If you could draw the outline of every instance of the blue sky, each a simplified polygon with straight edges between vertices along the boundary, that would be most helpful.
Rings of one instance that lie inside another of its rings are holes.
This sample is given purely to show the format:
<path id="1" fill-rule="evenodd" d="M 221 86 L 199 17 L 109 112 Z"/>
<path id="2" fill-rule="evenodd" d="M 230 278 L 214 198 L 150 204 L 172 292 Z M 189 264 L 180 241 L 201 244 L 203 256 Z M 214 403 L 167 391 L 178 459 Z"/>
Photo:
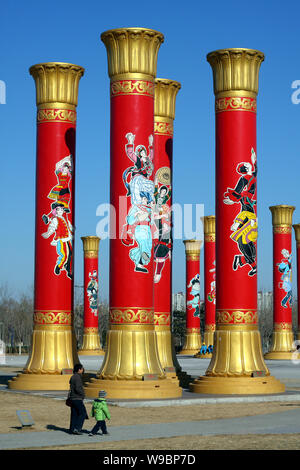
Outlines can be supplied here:
<path id="1" fill-rule="evenodd" d="M 33 285 L 34 259 L 35 170 L 36 130 L 35 84 L 28 71 L 30 66 L 39 62 L 58 61 L 69 62 L 83 66 L 86 70 L 79 87 L 76 157 L 76 200 L 75 285 L 82 285 L 83 261 L 81 235 L 95 235 L 97 222 L 96 209 L 99 204 L 109 202 L 109 85 L 106 50 L 99 37 L 102 32 L 112 28 L 137 26 L 152 28 L 162 32 L 165 38 L 158 55 L 157 76 L 179 81 L 182 86 L 177 98 L 174 134 L 174 152 L 173 202 L 183 204 L 205 204 L 205 215 L 214 214 L 214 100 L 211 68 L 206 60 L 206 54 L 216 49 L 231 47 L 246 47 L 260 50 L 266 54 L 260 73 L 257 122 L 258 194 L 259 237 L 258 244 L 258 288 L 272 289 L 272 235 L 270 205 L 289 204 L 296 206 L 293 222 L 300 223 L 299 184 L 300 106 L 292 103 L 292 82 L 300 79 L 299 3 L 288 1 L 225 1 L 203 2 L 199 0 L 163 2 L 155 0 L 151 2 L 97 1 L 12 1 L 1 6 L 0 51 L 0 79 L 6 83 L 6 104 L 0 104 L 0 140 L 2 200 L 6 209 L 1 219 L 1 261 L 0 284 L 5 282 L 16 295 Z M 185 290 L 184 244 L 178 239 L 174 244 L 173 291 Z M 100 242 L 99 265 L 102 298 L 108 298 L 108 240 Z M 296 252 L 293 232 L 294 266 L 294 284 L 296 279 Z M 203 255 L 200 266 L 203 272 Z"/>

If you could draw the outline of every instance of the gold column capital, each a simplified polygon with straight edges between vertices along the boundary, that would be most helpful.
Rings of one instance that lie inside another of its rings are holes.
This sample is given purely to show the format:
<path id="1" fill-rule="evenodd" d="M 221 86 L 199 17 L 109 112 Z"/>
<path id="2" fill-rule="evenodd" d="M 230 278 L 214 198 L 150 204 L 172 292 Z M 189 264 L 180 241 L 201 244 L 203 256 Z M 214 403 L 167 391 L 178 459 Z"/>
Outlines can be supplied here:
<path id="1" fill-rule="evenodd" d="M 85 254 L 89 252 L 92 252 L 97 254 L 99 249 L 99 243 L 101 239 L 99 237 L 95 236 L 83 236 L 85 237 L 81 237 L 81 239 L 83 243 L 83 249 Z"/>
<path id="2" fill-rule="evenodd" d="M 155 93 L 154 118 L 166 118 L 174 120 L 175 118 L 175 106 L 177 94 L 181 88 L 181 84 L 176 81 L 168 79 L 156 78 L 155 81 Z"/>
<path id="3" fill-rule="evenodd" d="M 231 48 L 213 51 L 207 54 L 207 60 L 211 66 L 213 71 L 214 94 L 218 97 L 229 93 L 233 96 L 239 96 L 241 91 L 243 95 L 249 96 L 256 97 L 258 90 L 258 78 L 260 66 L 264 59 L 264 54 L 261 52 L 256 50 L 244 48 Z"/>
<path id="4" fill-rule="evenodd" d="M 49 62 L 47 63 L 42 63 L 31 66 L 29 70 L 35 81 L 36 87 L 36 103 L 38 107 L 46 104 L 50 107 L 59 107 L 63 104 L 71 106 L 75 108 L 77 106 L 78 98 L 78 91 L 79 81 L 84 73 L 84 68 L 80 66 L 68 63 L 60 62 Z"/>
<path id="5" fill-rule="evenodd" d="M 147 78 L 153 81 L 156 75 L 158 50 L 164 39 L 163 34 L 152 29 L 137 27 L 131 27 L 129 28 L 119 28 L 106 31 L 101 34 L 101 41 L 106 45 L 108 60 L 108 73 L 111 80 L 117 80 L 121 79 L 132 78 L 132 74 L 139 74 L 143 79 Z"/>
<path id="6" fill-rule="evenodd" d="M 269 208 L 272 214 L 272 224 L 275 229 L 278 227 L 289 227 L 291 230 L 292 222 L 292 218 L 295 208 L 294 206 L 286 205 L 278 205 L 274 206 L 270 206 Z"/>
<path id="7" fill-rule="evenodd" d="M 190 239 L 192 240 L 183 240 L 183 242 L 185 246 L 185 251 L 187 256 L 200 256 L 200 252 L 203 242 L 202 240 Z"/>
<path id="8" fill-rule="evenodd" d="M 207 237 L 215 237 L 215 233 L 216 231 L 215 226 L 216 220 L 215 215 L 209 215 L 211 216 L 207 216 L 201 217 L 201 218 L 203 225 L 205 239 Z"/>
<path id="9" fill-rule="evenodd" d="M 300 223 L 298 224 L 294 224 L 293 226 L 295 234 L 295 237 L 297 245 L 300 244 Z"/>

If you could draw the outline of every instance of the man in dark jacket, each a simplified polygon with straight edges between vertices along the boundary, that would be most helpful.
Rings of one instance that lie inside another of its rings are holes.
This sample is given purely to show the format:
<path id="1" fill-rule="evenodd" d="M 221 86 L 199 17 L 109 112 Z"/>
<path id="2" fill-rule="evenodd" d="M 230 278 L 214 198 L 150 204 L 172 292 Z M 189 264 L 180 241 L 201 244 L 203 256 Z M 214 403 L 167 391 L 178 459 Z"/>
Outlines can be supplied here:
<path id="1" fill-rule="evenodd" d="M 85 419 L 88 418 L 85 406 L 83 402 L 85 396 L 83 384 L 82 379 L 82 375 L 84 371 L 82 364 L 76 364 L 73 370 L 73 374 L 69 382 L 70 386 L 69 397 L 71 401 L 71 408 L 70 433 L 80 435 L 82 434 L 82 427 Z"/>

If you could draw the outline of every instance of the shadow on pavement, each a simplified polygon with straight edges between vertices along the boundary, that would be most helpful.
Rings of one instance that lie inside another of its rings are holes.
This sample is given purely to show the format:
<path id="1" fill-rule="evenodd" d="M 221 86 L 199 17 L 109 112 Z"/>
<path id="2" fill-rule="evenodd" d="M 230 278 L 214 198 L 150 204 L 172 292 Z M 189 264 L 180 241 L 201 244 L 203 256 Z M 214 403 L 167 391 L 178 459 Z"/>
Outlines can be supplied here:
<path id="1" fill-rule="evenodd" d="M 70 434 L 70 432 L 68 428 L 65 428 L 50 424 L 49 424 L 45 427 L 49 430 L 58 431 L 66 432 L 64 433 Z M 82 429 L 81 433 L 82 432 L 84 434 L 89 434 L 90 431 Z"/>

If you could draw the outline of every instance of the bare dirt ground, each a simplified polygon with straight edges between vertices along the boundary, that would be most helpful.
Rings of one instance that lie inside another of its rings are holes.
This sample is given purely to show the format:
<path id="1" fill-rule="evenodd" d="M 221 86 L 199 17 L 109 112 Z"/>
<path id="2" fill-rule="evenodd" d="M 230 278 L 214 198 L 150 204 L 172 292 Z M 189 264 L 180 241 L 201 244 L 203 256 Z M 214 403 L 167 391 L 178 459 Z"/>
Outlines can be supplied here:
<path id="1" fill-rule="evenodd" d="M 268 413 L 278 413 L 291 409 L 300 407 L 300 402 L 292 402 L 251 403 L 194 405 L 152 408 L 148 407 L 140 408 L 123 408 L 115 406 L 110 406 L 111 416 L 108 426 L 112 435 L 114 426 L 172 422 L 196 421 L 200 420 L 232 418 L 237 417 L 260 415 Z M 136 440 L 137 441 L 103 442 L 99 435 L 99 444 L 78 445 L 55 447 L 50 448 L 54 450 L 62 449 L 67 450 L 94 450 L 127 450 L 134 449 L 165 450 L 228 449 L 232 450 L 245 449 L 253 450 L 264 449 L 300 449 L 300 434 L 291 435 L 248 435 L 206 436 L 185 436 L 170 438 Z M 10 391 L 0 391 L 1 410 L 0 427 L 0 433 L 28 432 L 26 430 L 22 430 L 16 414 L 16 410 L 29 410 L 36 424 L 29 431 L 65 430 L 69 429 L 70 409 L 65 405 L 65 401 L 46 397 L 42 397 Z M 84 423 L 84 429 L 90 430 L 94 424 L 95 419 L 91 418 Z M 87 412 L 90 414 L 92 403 L 86 403 Z"/>

